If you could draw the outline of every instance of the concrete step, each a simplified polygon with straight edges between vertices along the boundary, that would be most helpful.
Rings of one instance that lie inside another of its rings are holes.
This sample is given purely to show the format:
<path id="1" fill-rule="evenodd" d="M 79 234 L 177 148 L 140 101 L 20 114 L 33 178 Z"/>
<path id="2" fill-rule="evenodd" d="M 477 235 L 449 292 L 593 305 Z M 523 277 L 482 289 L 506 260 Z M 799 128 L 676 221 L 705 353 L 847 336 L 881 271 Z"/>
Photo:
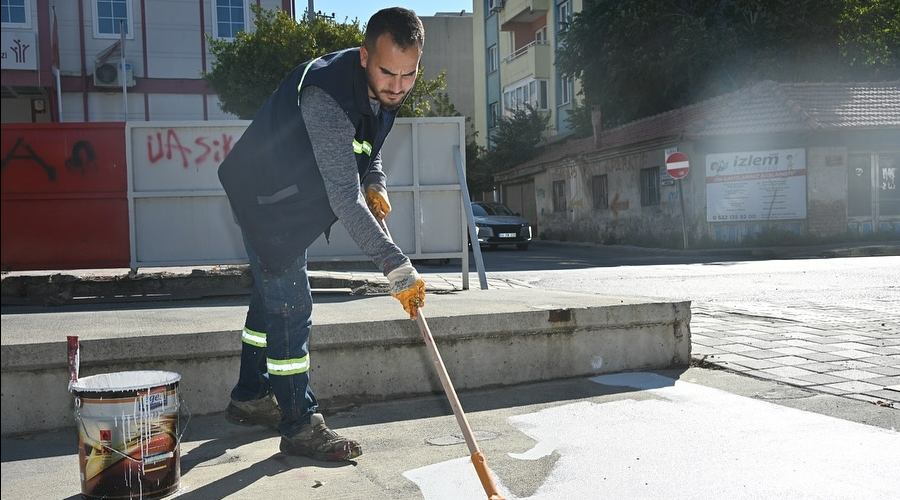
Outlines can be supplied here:
<path id="1" fill-rule="evenodd" d="M 204 301 L 48 307 L 4 307 L 2 317 L 2 435 L 8 435 L 68 428 L 74 425 L 73 396 L 68 389 L 66 336 L 77 335 L 81 345 L 80 376 L 134 370 L 168 370 L 182 374 L 179 390 L 187 411 L 198 416 L 222 411 L 226 407 L 239 367 L 240 333 L 246 312 L 246 299 L 222 298 Z M 527 288 L 492 289 L 431 293 L 423 310 L 454 386 L 459 390 L 512 385 L 595 374 L 689 366 L 690 358 L 690 302 L 650 302 L 629 298 Z M 327 295 L 319 297 L 314 308 L 310 358 L 312 385 L 324 408 L 443 392 L 416 324 L 405 317 L 395 299 L 386 295 Z"/>

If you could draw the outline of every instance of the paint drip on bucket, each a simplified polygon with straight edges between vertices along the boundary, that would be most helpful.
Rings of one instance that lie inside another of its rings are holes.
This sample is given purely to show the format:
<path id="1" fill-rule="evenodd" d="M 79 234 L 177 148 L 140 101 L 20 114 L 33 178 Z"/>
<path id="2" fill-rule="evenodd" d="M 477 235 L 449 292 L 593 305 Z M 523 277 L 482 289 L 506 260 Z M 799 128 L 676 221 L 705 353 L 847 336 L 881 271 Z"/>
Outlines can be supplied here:
<path id="1" fill-rule="evenodd" d="M 177 491 L 180 478 L 179 398 L 177 389 L 180 375 L 174 372 L 160 371 L 131 371 L 96 375 L 79 379 L 71 385 L 75 398 L 75 414 L 79 440 L 79 459 L 81 468 L 82 494 L 85 499 L 157 499 Z"/>

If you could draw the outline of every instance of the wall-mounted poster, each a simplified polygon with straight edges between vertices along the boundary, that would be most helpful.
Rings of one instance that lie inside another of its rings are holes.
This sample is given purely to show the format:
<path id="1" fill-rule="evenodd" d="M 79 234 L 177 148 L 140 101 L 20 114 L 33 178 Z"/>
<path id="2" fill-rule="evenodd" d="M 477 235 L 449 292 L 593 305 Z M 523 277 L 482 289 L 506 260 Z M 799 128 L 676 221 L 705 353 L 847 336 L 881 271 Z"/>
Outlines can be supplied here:
<path id="1" fill-rule="evenodd" d="M 732 222 L 801 219 L 806 219 L 806 167 L 805 148 L 766 151 L 726 153 L 707 155 L 705 161 L 707 196 L 707 222 Z"/>

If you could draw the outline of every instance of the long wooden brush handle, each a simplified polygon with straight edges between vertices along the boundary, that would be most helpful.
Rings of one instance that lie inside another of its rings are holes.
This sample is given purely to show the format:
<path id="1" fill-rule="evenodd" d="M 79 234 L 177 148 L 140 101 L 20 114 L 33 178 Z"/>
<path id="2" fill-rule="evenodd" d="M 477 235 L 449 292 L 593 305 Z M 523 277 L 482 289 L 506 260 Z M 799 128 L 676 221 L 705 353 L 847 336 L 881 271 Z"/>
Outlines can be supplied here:
<path id="1" fill-rule="evenodd" d="M 420 308 L 417 312 L 416 321 L 448 399 L 471 455 L 471 459 L 483 488 L 488 496 L 488 500 L 506 500 L 499 493 L 493 479 L 484 456 L 479 449 L 472 430 L 469 424 L 445 366 L 423 314 Z M 388 238 L 392 240 L 390 233 L 384 220 L 376 217 L 379 224 Z"/>
<path id="2" fill-rule="evenodd" d="M 480 481 L 490 500 L 505 500 L 498 492 L 484 456 L 479 449 L 472 430 L 466 417 L 430 330 L 420 309 L 416 318 L 418 325 L 426 346 L 432 358 L 434 365 L 470 452 L 472 461 Z"/>
<path id="3" fill-rule="evenodd" d="M 435 344 L 433 337 L 421 310 L 419 310 L 416 320 L 419 328 L 435 367 L 442 385 L 452 408 L 469 449 L 470 454 L 478 453 L 479 449 L 468 421 L 463 410 L 440 354 Z"/>

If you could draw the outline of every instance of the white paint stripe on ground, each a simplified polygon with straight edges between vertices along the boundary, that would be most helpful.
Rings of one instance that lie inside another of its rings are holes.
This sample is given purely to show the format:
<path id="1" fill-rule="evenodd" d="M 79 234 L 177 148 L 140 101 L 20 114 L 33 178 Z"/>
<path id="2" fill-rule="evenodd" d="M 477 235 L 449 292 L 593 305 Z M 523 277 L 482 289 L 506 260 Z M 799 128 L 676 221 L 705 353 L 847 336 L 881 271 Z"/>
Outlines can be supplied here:
<path id="1" fill-rule="evenodd" d="M 656 397 L 642 400 L 621 400 L 598 404 L 587 401 L 569 404 L 509 418 L 511 424 L 537 441 L 535 449 L 543 453 L 553 447 L 560 457 L 542 485 L 528 500 L 557 500 L 563 498 L 654 499 L 830 499 L 836 500 L 890 498 L 900 491 L 897 451 L 900 447 L 900 433 L 794 409 L 648 373 L 629 373 L 594 377 L 590 380 L 606 385 L 625 386 L 651 392 Z M 426 500 L 480 499 L 485 496 L 469 459 L 465 457 L 409 471 L 403 475 L 418 484 Z M 511 494 L 497 476 L 498 489 L 509 500 L 526 500 Z M 524 453 L 531 459 L 537 452 Z"/>

